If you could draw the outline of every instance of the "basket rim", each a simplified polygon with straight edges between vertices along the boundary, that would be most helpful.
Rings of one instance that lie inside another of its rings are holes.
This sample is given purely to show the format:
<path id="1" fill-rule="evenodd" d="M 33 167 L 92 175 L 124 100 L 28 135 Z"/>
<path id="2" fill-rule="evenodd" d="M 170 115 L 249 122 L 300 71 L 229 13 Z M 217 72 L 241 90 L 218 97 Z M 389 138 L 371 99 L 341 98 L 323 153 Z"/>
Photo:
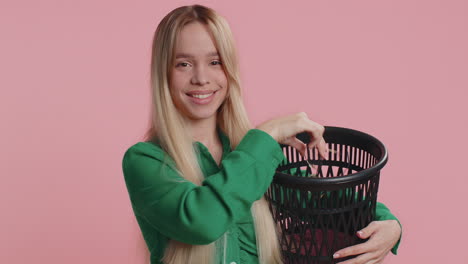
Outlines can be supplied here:
<path id="1" fill-rule="evenodd" d="M 335 131 L 344 132 L 356 135 L 367 139 L 375 143 L 380 150 L 383 154 L 381 158 L 375 165 L 368 168 L 362 170 L 358 172 L 347 175 L 338 177 L 317 178 L 311 177 L 303 177 L 287 174 L 279 171 L 275 169 L 274 181 L 287 182 L 287 185 L 315 184 L 319 185 L 340 184 L 362 181 L 374 176 L 379 173 L 382 168 L 384 167 L 388 160 L 388 153 L 387 149 L 383 143 L 375 137 L 367 133 L 357 130 L 349 128 L 334 126 L 325 126 L 324 137 L 327 130 Z M 280 144 L 282 148 L 290 145 Z"/>

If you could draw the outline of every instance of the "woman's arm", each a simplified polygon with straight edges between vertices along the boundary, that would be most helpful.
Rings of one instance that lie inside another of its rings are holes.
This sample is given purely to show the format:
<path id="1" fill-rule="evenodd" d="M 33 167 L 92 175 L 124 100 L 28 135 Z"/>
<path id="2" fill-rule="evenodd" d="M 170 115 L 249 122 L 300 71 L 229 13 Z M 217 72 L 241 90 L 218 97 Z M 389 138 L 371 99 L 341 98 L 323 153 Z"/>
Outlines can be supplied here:
<path id="1" fill-rule="evenodd" d="M 257 129 L 251 129 L 246 134 L 235 150 L 228 154 L 222 161 L 221 169 L 218 173 L 207 176 L 202 185 L 198 186 L 182 177 L 168 165 L 163 164 L 165 152 L 150 143 L 138 143 L 129 148 L 124 155 L 122 163 L 126 184 L 135 214 L 140 215 L 161 233 L 170 238 L 189 244 L 209 244 L 225 233 L 232 223 L 250 213 L 251 204 L 262 197 L 272 180 L 276 167 L 285 158 L 279 144 L 269 134 Z"/>
<path id="2" fill-rule="evenodd" d="M 398 248 L 401 240 L 402 232 L 402 226 L 400 222 L 390 211 L 387 206 L 382 203 L 378 202 L 376 204 L 376 219 L 377 221 L 394 220 L 397 222 L 400 227 L 400 235 L 396 244 L 392 247 L 391 252 L 395 255 L 397 254 Z"/>

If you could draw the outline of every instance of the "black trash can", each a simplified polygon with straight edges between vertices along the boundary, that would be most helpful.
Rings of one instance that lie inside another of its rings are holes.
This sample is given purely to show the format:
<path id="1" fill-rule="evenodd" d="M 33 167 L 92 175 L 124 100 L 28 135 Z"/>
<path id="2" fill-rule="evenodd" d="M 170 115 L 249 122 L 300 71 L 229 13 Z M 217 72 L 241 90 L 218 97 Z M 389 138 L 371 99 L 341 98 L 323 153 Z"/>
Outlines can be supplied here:
<path id="1" fill-rule="evenodd" d="M 387 162 L 388 156 L 385 146 L 376 138 L 368 134 L 348 128 L 325 126 L 324 138 L 329 149 L 328 160 L 320 159 L 317 149 L 309 150 L 306 156 L 302 157 L 298 151 L 289 145 L 281 145 L 287 160 L 280 164 L 277 169 L 273 181 L 265 195 L 280 233 L 280 243 L 286 263 L 315 264 L 336 263 L 350 258 L 333 259 L 332 254 L 342 248 L 366 241 L 356 237 L 356 232 L 365 227 L 374 220 L 379 182 L 380 171 Z M 308 133 L 301 133 L 295 136 L 306 144 L 311 141 Z"/>

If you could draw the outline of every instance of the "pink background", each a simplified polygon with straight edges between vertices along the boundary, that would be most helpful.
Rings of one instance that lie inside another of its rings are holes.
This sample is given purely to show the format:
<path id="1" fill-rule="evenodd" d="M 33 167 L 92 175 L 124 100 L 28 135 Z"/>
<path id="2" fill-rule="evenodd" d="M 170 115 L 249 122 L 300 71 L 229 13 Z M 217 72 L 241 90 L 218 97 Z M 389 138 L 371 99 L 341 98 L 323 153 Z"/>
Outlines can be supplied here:
<path id="1" fill-rule="evenodd" d="M 121 161 L 124 151 L 140 139 L 147 125 L 149 100 L 148 79 L 151 40 L 155 28 L 164 15 L 178 6 L 195 3 L 206 4 L 225 16 L 233 29 L 240 58 L 245 101 L 252 121 L 256 124 L 277 116 L 306 111 L 311 119 L 321 124 L 354 128 L 371 134 L 383 141 L 389 151 L 389 162 L 382 171 L 379 200 L 385 203 L 402 222 L 404 235 L 398 256 L 389 255 L 384 263 L 468 263 L 465 255 L 468 181 L 465 170 L 468 126 L 466 102 L 468 83 L 468 1 L 415 1 L 270 1 L 48 1 L 2 1 L 0 5 L 0 118 L 1 122 L 0 153 L 1 182 L 0 187 L 0 263 L 142 263 L 144 252 L 140 233 L 131 208 L 121 169 Z"/>

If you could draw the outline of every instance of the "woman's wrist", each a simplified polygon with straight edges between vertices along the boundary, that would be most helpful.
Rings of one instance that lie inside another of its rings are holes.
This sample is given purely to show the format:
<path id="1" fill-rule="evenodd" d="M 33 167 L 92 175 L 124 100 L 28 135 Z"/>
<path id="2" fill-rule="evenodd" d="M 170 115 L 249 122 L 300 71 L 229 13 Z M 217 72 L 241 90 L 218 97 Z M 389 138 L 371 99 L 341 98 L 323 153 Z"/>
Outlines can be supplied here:
<path id="1" fill-rule="evenodd" d="M 276 137 L 276 132 L 274 127 L 267 125 L 260 125 L 256 127 L 256 129 L 261 130 L 268 134 L 273 138 L 276 140 L 277 140 Z"/>

